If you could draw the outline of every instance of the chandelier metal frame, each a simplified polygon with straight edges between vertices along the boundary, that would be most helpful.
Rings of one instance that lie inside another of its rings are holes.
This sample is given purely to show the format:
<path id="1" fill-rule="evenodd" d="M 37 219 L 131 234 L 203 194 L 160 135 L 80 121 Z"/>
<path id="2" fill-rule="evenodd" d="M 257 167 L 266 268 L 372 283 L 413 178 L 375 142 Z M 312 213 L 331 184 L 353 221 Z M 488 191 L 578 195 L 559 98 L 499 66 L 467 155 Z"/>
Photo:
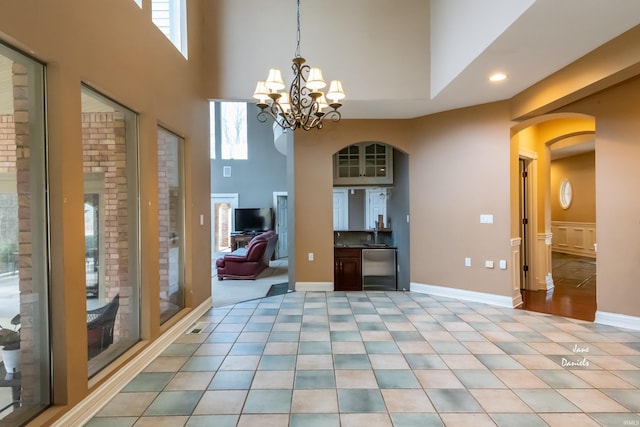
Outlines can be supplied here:
<path id="1" fill-rule="evenodd" d="M 323 121 L 327 119 L 337 122 L 341 119 L 341 114 L 338 110 L 342 105 L 339 101 L 345 97 L 341 82 L 337 80 L 332 81 L 326 96 L 320 91 L 326 84 L 322 78 L 320 69 L 312 68 L 305 63 L 305 59 L 300 54 L 300 0 L 297 0 L 297 40 L 295 56 L 292 60 L 293 79 L 289 91 L 277 92 L 281 89 L 286 89 L 282 80 L 280 70 L 271 68 L 268 80 L 258 82 L 253 97 L 258 99 L 257 105 L 260 110 L 257 117 L 260 122 L 264 123 L 270 118 L 282 128 L 295 130 L 300 129 L 306 130 L 323 128 Z M 326 102 L 326 98 L 331 99 L 331 103 Z M 330 111 L 322 111 L 330 107 Z"/>

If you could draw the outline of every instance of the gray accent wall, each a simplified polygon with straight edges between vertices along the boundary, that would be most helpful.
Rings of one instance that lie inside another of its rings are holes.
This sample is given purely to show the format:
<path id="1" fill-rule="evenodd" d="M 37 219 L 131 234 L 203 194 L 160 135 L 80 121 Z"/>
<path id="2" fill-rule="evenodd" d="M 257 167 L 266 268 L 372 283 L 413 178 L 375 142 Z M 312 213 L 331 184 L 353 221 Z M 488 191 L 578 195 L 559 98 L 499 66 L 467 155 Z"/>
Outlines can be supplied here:
<path id="1" fill-rule="evenodd" d="M 211 159 L 211 193 L 238 193 L 238 207 L 273 207 L 273 191 L 283 192 L 287 191 L 287 157 L 275 149 L 272 122 L 261 123 L 256 119 L 257 107 L 253 104 L 247 104 L 248 160 L 220 160 L 220 147 L 216 146 L 216 159 Z M 220 139 L 220 112 L 219 103 L 216 103 L 216 140 Z M 223 166 L 231 166 L 231 177 L 227 178 L 223 177 Z"/>
<path id="2" fill-rule="evenodd" d="M 388 201 L 387 210 L 397 249 L 397 262 L 399 269 L 397 277 L 398 290 L 406 289 L 408 292 L 410 285 L 410 225 L 407 221 L 407 215 L 409 215 L 409 156 L 404 152 L 394 149 L 393 159 L 394 163 L 394 184 Z"/>

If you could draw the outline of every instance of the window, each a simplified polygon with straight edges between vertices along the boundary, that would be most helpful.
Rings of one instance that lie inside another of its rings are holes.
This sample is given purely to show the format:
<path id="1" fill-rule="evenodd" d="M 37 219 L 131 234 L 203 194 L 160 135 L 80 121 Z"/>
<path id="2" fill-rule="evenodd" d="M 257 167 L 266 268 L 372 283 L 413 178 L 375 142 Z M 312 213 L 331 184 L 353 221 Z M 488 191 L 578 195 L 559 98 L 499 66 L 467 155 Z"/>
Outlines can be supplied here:
<path id="1" fill-rule="evenodd" d="M 184 307 L 184 215 L 183 140 L 167 130 L 160 128 L 158 132 L 158 179 L 159 197 L 158 204 L 159 218 L 160 288 L 160 314 L 162 323 Z"/>
<path id="2" fill-rule="evenodd" d="M 221 159 L 229 159 L 244 160 L 248 159 L 247 124 L 247 104 L 242 102 L 220 102 L 220 129 Z"/>
<path id="3" fill-rule="evenodd" d="M 210 122 L 210 159 L 216 159 L 216 143 L 215 145 L 216 138 L 215 134 L 216 128 L 216 121 L 215 117 L 216 107 L 216 102 L 210 102 L 210 118 L 209 116 Z"/>
<path id="4" fill-rule="evenodd" d="M 44 104 L 44 67 L 0 43 L 0 142 L 0 254 L 0 323 L 2 331 L 0 335 L 0 425 L 22 425 L 50 403 L 50 371 L 48 289 L 48 263 L 46 197 Z"/>
<path id="5" fill-rule="evenodd" d="M 185 0 L 152 0 L 152 21 L 185 57 L 187 57 L 187 33 L 186 29 L 187 25 L 186 18 L 186 4 Z"/>
<path id="6" fill-rule="evenodd" d="M 122 106 L 104 97 L 87 87 L 82 87 L 82 135 L 85 202 L 85 241 L 86 293 L 89 375 L 93 375 L 137 342 L 140 338 L 139 321 L 139 296 L 140 292 L 139 265 L 138 221 L 137 118 L 134 113 Z"/>

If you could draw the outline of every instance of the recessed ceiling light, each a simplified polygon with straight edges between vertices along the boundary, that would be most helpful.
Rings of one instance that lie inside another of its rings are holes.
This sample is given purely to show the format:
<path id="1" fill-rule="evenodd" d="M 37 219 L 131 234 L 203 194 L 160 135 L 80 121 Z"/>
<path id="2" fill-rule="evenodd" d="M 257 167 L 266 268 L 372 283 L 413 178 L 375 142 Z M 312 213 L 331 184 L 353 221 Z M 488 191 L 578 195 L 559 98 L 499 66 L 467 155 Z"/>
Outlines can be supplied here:
<path id="1" fill-rule="evenodd" d="M 506 79 L 507 78 L 506 74 L 502 73 L 496 73 L 492 75 L 491 75 L 489 79 L 490 81 L 495 82 L 502 81 Z"/>

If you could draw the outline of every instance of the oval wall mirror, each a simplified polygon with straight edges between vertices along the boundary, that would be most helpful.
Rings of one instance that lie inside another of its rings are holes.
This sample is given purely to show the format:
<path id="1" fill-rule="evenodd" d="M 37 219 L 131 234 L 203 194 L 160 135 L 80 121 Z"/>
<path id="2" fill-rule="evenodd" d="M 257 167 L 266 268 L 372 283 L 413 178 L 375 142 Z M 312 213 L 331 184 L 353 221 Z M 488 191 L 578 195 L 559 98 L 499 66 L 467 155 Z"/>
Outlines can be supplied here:
<path id="1" fill-rule="evenodd" d="M 563 209 L 568 209 L 571 204 L 572 200 L 572 185 L 568 179 L 563 179 L 560 185 L 559 194 L 559 198 L 560 204 Z"/>

